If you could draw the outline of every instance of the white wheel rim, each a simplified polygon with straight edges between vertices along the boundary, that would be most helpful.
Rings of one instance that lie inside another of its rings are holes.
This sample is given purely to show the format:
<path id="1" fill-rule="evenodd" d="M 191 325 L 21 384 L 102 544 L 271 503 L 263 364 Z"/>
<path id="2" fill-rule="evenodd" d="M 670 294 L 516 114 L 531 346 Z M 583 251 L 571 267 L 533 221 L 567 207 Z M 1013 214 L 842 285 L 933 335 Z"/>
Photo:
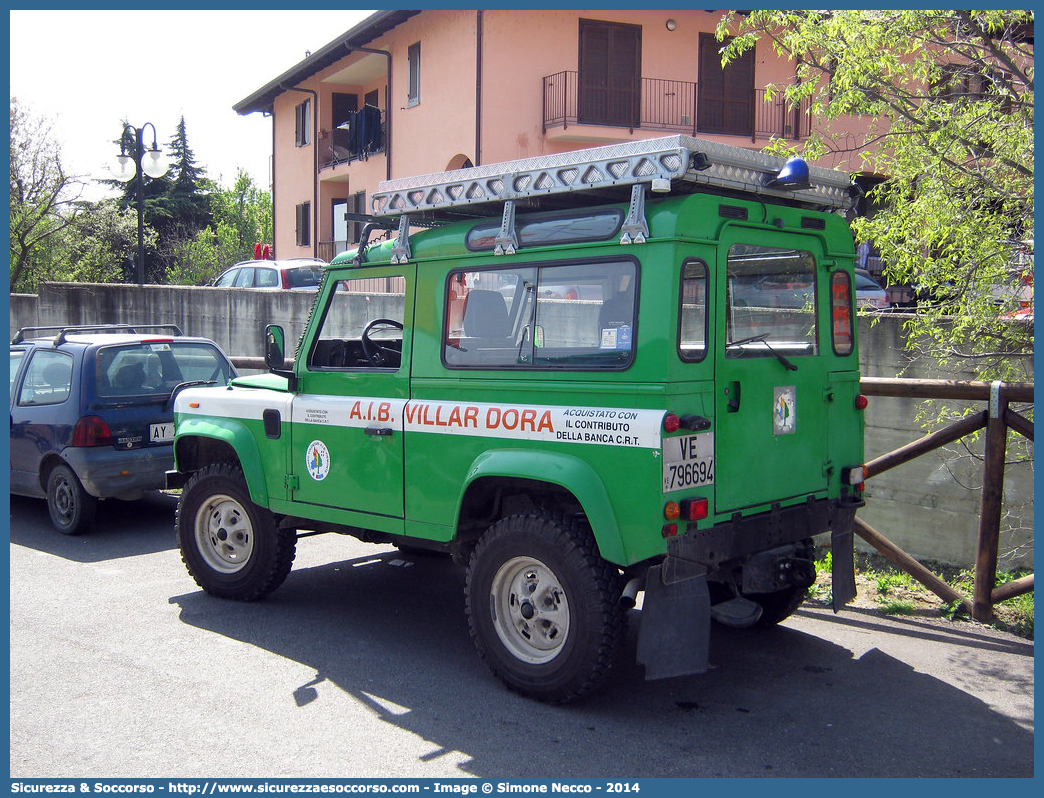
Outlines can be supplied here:
<path id="1" fill-rule="evenodd" d="M 491 582 L 490 607 L 494 627 L 500 639 L 511 654 L 520 660 L 533 664 L 548 663 L 560 654 L 569 634 L 570 616 L 568 600 L 560 581 L 551 569 L 536 559 L 529 557 L 516 557 L 502 564 Z"/>
<path id="2" fill-rule="evenodd" d="M 249 515 L 241 503 L 226 495 L 214 495 L 202 504 L 197 512 L 195 520 L 195 538 L 198 551 L 208 566 L 221 573 L 230 574 L 240 571 L 249 561 L 254 546 L 254 535 Z"/>

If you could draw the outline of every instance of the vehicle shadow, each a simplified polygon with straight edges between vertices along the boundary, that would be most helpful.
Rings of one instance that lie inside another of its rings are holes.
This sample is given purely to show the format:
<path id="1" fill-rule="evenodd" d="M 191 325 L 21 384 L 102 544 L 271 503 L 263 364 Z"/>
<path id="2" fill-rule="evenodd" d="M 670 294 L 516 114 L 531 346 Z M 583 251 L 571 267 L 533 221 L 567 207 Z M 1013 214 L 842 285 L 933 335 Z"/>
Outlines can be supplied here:
<path id="1" fill-rule="evenodd" d="M 61 534 L 52 526 L 45 500 L 12 495 L 10 501 L 12 543 L 81 563 L 91 563 L 171 550 L 177 548 L 174 526 L 177 496 L 153 490 L 137 501 L 122 501 L 113 498 L 99 502 L 96 518 L 88 531 L 80 535 L 69 536 Z"/>
<path id="2" fill-rule="evenodd" d="M 977 698 L 874 648 L 855 658 L 845 647 L 788 626 L 759 630 L 713 629 L 709 673 L 648 683 L 634 659 L 638 611 L 633 611 L 625 656 L 603 691 L 567 707 L 543 705 L 507 691 L 476 656 L 463 614 L 463 571 L 447 558 L 389 553 L 294 571 L 277 593 L 257 603 L 226 602 L 196 591 L 171 598 L 185 624 L 275 653 L 314 669 L 315 677 L 302 684 L 286 684 L 285 700 L 301 707 L 321 702 L 330 689 L 345 691 L 386 722 L 429 741 L 433 750 L 419 759 L 426 762 L 456 751 L 463 754 L 462 775 L 528 778 L 713 777 L 890 777 L 1033 776 L 1033 734 Z M 381 773 L 351 775 L 395 777 L 383 758 Z M 962 729 L 975 737 L 974 745 L 956 742 Z M 317 777 L 350 775 L 332 772 Z"/>

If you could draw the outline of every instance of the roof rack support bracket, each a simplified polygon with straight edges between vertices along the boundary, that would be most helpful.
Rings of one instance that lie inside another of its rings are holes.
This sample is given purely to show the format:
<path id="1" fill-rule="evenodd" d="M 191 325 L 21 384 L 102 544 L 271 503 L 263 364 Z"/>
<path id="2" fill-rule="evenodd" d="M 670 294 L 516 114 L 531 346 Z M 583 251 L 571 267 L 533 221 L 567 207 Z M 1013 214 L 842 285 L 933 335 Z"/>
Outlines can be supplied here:
<path id="1" fill-rule="evenodd" d="M 501 228 L 494 242 L 494 255 L 511 255 L 515 253 L 519 246 L 516 233 L 515 220 L 515 202 L 509 200 L 504 203 Z"/>
<path id="2" fill-rule="evenodd" d="M 393 245 L 392 249 L 391 264 L 406 264 L 412 256 L 409 241 L 409 219 L 407 214 L 403 214 L 399 219 L 397 237 Z"/>
<path id="3" fill-rule="evenodd" d="M 633 243 L 641 244 L 645 242 L 649 232 L 645 214 L 645 187 L 643 183 L 637 183 L 632 186 L 630 204 L 628 214 L 622 226 L 620 244 L 625 245 Z"/>

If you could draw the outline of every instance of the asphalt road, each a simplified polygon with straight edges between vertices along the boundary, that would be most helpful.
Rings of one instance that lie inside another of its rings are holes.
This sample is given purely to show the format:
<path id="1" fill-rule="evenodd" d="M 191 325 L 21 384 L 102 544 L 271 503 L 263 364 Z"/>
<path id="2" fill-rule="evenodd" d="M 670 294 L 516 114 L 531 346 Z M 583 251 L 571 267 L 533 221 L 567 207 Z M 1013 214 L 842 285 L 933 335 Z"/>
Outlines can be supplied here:
<path id="1" fill-rule="evenodd" d="M 52 531 L 42 501 L 11 498 L 11 776 L 88 778 L 377 777 L 683 778 L 700 777 L 1028 777 L 1033 775 L 1033 643 L 974 624 L 924 618 L 888 619 L 864 610 L 803 609 L 780 627 L 766 631 L 714 629 L 711 672 L 702 675 L 647 683 L 633 659 L 638 611 L 633 613 L 627 656 L 604 691 L 576 706 L 550 707 L 521 698 L 502 688 L 474 653 L 463 614 L 463 573 L 446 558 L 408 555 L 331 534 L 300 541 L 294 570 L 285 584 L 265 601 L 246 604 L 216 600 L 200 592 L 182 566 L 173 535 L 174 498 L 158 493 L 138 503 L 106 502 L 91 534 L 69 538 Z"/>

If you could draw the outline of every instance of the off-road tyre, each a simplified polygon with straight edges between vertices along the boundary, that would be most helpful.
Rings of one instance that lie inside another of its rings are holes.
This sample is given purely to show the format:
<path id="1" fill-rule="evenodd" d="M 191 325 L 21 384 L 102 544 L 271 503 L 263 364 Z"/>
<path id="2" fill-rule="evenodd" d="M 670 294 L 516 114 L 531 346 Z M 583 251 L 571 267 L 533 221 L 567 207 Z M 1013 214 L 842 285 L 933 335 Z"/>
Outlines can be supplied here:
<path id="1" fill-rule="evenodd" d="M 183 562 L 198 585 L 209 594 L 223 598 L 245 601 L 257 600 L 275 590 L 288 577 L 296 552 L 296 530 L 279 528 L 272 512 L 252 503 L 241 467 L 234 463 L 221 462 L 206 466 L 195 473 L 184 486 L 177 510 L 175 525 Z"/>
<path id="2" fill-rule="evenodd" d="M 78 535 L 87 531 L 95 518 L 97 507 L 97 499 L 86 492 L 72 469 L 63 463 L 54 467 L 48 475 L 46 490 L 46 502 L 52 524 L 58 532 L 68 535 Z"/>
<path id="3" fill-rule="evenodd" d="M 620 577 L 617 568 L 600 557 L 593 536 L 585 523 L 542 511 L 509 516 L 493 524 L 478 542 L 469 560 L 465 591 L 466 609 L 471 635 L 481 658 L 508 687 L 523 695 L 550 703 L 567 703 L 590 693 L 603 683 L 620 654 L 626 630 L 626 615 L 620 603 Z"/>

